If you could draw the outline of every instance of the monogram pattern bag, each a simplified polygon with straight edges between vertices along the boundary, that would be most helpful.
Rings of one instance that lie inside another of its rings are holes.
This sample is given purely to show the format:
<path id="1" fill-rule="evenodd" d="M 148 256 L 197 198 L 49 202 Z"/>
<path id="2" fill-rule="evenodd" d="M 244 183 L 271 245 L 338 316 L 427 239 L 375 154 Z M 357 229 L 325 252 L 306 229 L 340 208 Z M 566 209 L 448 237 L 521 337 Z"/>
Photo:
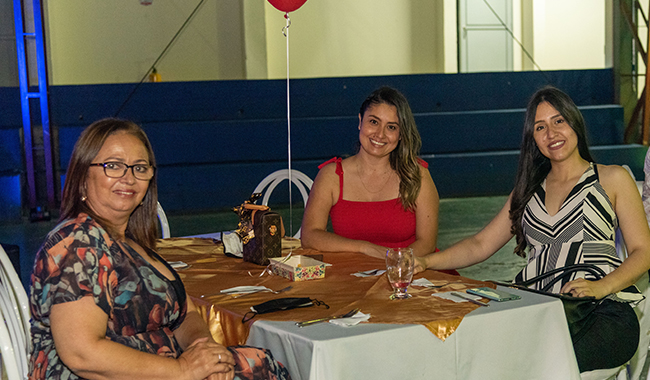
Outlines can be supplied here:
<path id="1" fill-rule="evenodd" d="M 282 238 L 284 235 L 284 228 L 281 217 L 278 213 L 271 211 L 268 206 L 256 205 L 255 202 L 261 197 L 261 193 L 255 193 L 243 204 L 232 209 L 241 217 L 236 232 L 242 240 L 243 248 L 243 260 L 261 265 L 269 265 L 269 258 L 281 256 L 282 244 Z"/>

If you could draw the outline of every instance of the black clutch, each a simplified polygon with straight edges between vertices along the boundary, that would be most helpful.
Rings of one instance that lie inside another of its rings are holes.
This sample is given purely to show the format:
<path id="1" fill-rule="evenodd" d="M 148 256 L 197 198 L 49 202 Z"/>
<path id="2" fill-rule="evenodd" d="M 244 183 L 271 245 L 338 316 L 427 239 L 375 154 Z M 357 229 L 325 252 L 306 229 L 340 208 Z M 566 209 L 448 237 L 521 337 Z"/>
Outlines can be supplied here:
<path id="1" fill-rule="evenodd" d="M 262 314 L 293 309 L 313 306 L 315 305 L 329 307 L 328 305 L 321 301 L 304 297 L 285 297 L 267 301 L 250 307 L 251 311 L 246 313 L 242 319 L 242 323 L 245 323 L 253 318 L 258 314 Z"/>

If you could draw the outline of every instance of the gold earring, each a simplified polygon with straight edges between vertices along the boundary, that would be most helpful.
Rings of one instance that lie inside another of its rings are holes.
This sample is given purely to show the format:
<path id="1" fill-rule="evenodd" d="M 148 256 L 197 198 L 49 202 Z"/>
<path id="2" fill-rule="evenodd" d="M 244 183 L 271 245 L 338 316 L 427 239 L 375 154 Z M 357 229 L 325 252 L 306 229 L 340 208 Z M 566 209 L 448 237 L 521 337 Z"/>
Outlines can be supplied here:
<path id="1" fill-rule="evenodd" d="M 81 198 L 81 201 L 84 202 L 88 199 L 87 198 L 84 194 Z"/>

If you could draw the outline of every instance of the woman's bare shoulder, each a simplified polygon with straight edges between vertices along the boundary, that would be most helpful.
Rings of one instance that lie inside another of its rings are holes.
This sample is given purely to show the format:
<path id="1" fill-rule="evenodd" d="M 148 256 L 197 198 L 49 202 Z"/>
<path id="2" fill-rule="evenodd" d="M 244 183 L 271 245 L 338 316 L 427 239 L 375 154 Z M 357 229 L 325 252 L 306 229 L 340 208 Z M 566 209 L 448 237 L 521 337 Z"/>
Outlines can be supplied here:
<path id="1" fill-rule="evenodd" d="M 634 179 L 634 175 L 627 170 L 627 169 L 622 166 L 618 165 L 604 165 L 598 164 L 597 167 L 600 180 L 610 182 L 616 183 L 618 181 L 626 181 L 629 179 Z"/>
<path id="2" fill-rule="evenodd" d="M 318 174 L 320 175 L 322 173 L 326 175 L 331 174 L 335 174 L 337 163 L 335 162 L 331 162 L 321 167 Z"/>
<path id="3" fill-rule="evenodd" d="M 429 169 L 428 166 L 425 166 L 419 165 L 419 169 L 421 177 L 421 181 L 423 184 L 427 182 L 429 182 L 433 183 L 433 178 Z"/>
<path id="4" fill-rule="evenodd" d="M 337 169 L 338 163 L 335 161 L 333 161 L 321 167 L 314 181 L 314 185 L 316 185 L 319 187 L 336 187 L 339 181 L 339 177 L 337 173 Z"/>
<path id="5" fill-rule="evenodd" d="M 429 166 L 418 165 L 421 175 L 429 175 L 430 177 L 430 171 L 428 167 Z"/>
<path id="6" fill-rule="evenodd" d="M 617 165 L 598 165 L 599 182 L 605 190 L 613 204 L 616 204 L 616 200 L 620 195 L 624 198 L 632 196 L 632 192 L 637 192 L 638 190 L 633 176 L 624 167 Z"/>

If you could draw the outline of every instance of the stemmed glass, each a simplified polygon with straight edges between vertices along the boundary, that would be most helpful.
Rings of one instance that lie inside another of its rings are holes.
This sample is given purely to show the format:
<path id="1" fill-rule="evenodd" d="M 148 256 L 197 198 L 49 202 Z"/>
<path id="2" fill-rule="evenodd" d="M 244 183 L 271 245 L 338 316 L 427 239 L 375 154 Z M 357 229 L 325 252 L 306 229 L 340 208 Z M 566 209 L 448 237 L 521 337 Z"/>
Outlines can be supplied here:
<path id="1" fill-rule="evenodd" d="M 412 280 L 414 269 L 414 261 L 413 250 L 410 248 L 388 248 L 386 256 L 386 263 L 388 280 L 394 290 L 393 294 L 390 297 L 391 300 L 398 299 L 406 299 L 411 297 L 411 295 L 407 293 L 407 289 Z"/>

